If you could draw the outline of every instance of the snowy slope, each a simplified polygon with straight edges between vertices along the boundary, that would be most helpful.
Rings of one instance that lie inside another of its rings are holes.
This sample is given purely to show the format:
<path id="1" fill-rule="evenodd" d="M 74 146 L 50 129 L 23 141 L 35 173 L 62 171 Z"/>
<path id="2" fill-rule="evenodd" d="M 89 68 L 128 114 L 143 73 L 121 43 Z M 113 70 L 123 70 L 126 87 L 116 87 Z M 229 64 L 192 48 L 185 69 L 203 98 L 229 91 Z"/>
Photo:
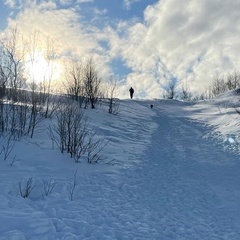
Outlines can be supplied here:
<path id="1" fill-rule="evenodd" d="M 34 139 L 25 138 L 17 143 L 10 157 L 5 161 L 0 158 L 0 239 L 124 239 L 199 240 L 240 239 L 239 219 L 240 213 L 240 193 L 239 138 L 240 134 L 239 121 L 240 117 L 231 106 L 239 102 L 238 96 L 228 93 L 210 102 L 202 102 L 193 104 L 170 100 L 166 101 L 160 101 L 122 100 L 119 114 L 115 116 L 107 113 L 107 109 L 103 107 L 96 110 L 84 110 L 91 120 L 92 126 L 99 136 L 104 136 L 108 143 L 102 154 L 102 161 L 96 165 L 89 165 L 83 159 L 81 163 L 76 163 L 65 154 L 61 154 L 57 148 L 52 149 L 52 145 L 47 136 L 45 123 L 40 128 Z M 27 180 L 32 176 L 35 186 L 29 198 L 22 198 L 19 193 L 19 183 Z M 49 197 L 43 196 L 43 181 L 50 180 L 56 185 Z M 71 202 L 68 190 L 73 181 L 75 172 L 77 185 Z M 218 105 L 228 102 L 228 107 L 219 109 Z M 12 160 L 16 154 L 16 161 L 11 165 Z M 150 104 L 155 106 L 150 110 Z"/>

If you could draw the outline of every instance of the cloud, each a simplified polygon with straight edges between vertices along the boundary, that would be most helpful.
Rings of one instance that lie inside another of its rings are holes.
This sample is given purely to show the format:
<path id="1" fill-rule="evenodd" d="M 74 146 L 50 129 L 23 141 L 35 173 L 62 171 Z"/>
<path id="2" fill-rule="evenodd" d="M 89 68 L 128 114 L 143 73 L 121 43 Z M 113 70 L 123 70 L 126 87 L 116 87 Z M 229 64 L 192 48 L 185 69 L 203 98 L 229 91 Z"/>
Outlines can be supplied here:
<path id="1" fill-rule="evenodd" d="M 9 20 L 8 28 L 17 26 L 19 32 L 23 34 L 26 41 L 29 42 L 34 41 L 34 36 L 37 40 L 35 44 L 37 48 L 44 48 L 47 40 L 49 37 L 54 43 L 54 47 L 58 61 L 67 59 L 69 57 L 73 57 L 80 60 L 90 56 L 92 56 L 97 63 L 98 61 L 98 67 L 100 76 L 105 76 L 111 73 L 108 63 L 109 59 L 102 46 L 98 42 L 102 37 L 102 33 L 98 29 L 91 25 L 87 25 L 81 21 L 82 16 L 72 7 L 59 9 L 53 2 L 43 2 L 40 4 L 32 4 L 31 6 L 27 6 L 17 14 L 16 18 Z"/>
<path id="2" fill-rule="evenodd" d="M 161 97 L 161 92 L 167 85 L 169 80 L 176 79 L 179 86 L 183 83 L 188 85 L 190 89 L 200 91 L 208 86 L 216 72 L 225 73 L 236 70 L 240 64 L 240 59 L 238 55 L 240 51 L 240 17 L 239 13 L 240 5 L 240 0 L 220 0 L 216 1 L 202 0 L 184 0 L 180 5 L 178 0 L 162 0 L 148 6 L 143 13 L 143 21 L 138 18 L 133 18 L 129 20 L 108 19 L 106 9 L 100 12 L 93 7 L 91 19 L 97 19 L 97 21 L 87 22 L 83 15 L 85 10 L 78 4 L 85 2 L 94 2 L 90 0 L 80 1 L 72 8 L 69 0 L 45 1 L 40 4 L 29 0 L 24 0 L 16 18 L 8 23 L 17 23 L 23 31 L 30 32 L 36 29 L 42 32 L 44 36 L 50 36 L 56 40 L 60 57 L 71 54 L 83 56 L 93 53 L 99 63 L 103 73 L 111 73 L 110 64 L 111 60 L 118 59 L 131 72 L 121 80 L 120 87 L 121 91 L 120 95 L 128 97 L 128 90 L 130 86 L 135 87 L 135 96 L 157 98 Z M 125 6 L 130 7 L 136 0 L 124 0 Z M 70 4 L 67 8 L 59 9 L 59 1 L 66 4 Z M 4 2 L 14 7 L 18 3 L 12 0 L 8 0 Z M 96 23 L 103 21 L 102 28 Z"/>
<path id="3" fill-rule="evenodd" d="M 12 25 L 16 24 L 24 34 L 28 36 L 35 31 L 40 31 L 43 35 L 48 36 L 57 42 L 59 46 L 59 51 L 63 54 L 67 52 L 78 55 L 83 55 L 91 53 L 93 49 L 100 52 L 101 48 L 97 42 L 96 36 L 92 36 L 93 32 L 97 33 L 99 31 L 92 26 L 87 26 L 81 23 L 81 16 L 76 12 L 74 8 L 60 9 L 57 8 L 55 4 L 44 3 L 39 5 L 30 7 L 19 13 L 16 19 L 12 19 L 9 24 Z"/>
<path id="4" fill-rule="evenodd" d="M 132 4 L 136 2 L 139 2 L 141 0 L 124 0 L 124 6 L 127 7 L 125 8 L 129 10 L 130 9 Z"/>
<path id="5" fill-rule="evenodd" d="M 4 3 L 6 5 L 10 7 L 10 8 L 14 8 L 15 4 L 16 6 L 16 1 L 14 0 L 5 0 Z"/>
<path id="6" fill-rule="evenodd" d="M 79 0 L 76 2 L 81 4 L 82 3 L 88 3 L 89 2 L 93 3 L 95 1 L 93 0 Z"/>
<path id="7" fill-rule="evenodd" d="M 118 38 L 114 35 L 112 46 L 112 51 L 121 55 L 128 67 L 132 69 L 134 75 L 129 75 L 125 83 L 127 89 L 127 85 L 136 85 L 140 93 L 145 91 L 152 94 L 150 86 L 157 83 L 162 87 L 166 86 L 166 82 L 172 78 L 177 79 L 178 83 L 187 82 L 189 87 L 193 90 L 202 90 L 208 86 L 216 72 L 225 73 L 232 71 L 238 68 L 240 61 L 239 55 L 240 49 L 239 41 L 240 37 L 240 17 L 239 13 L 240 5 L 240 0 L 234 0 L 228 1 L 222 0 L 214 1 L 204 0 L 200 1 L 196 0 L 184 0 L 180 5 L 178 0 L 161 0 L 155 4 L 147 7 L 144 13 L 144 22 L 138 22 L 133 24 L 125 23 L 126 34 L 118 34 Z M 146 84 L 146 80 L 139 80 L 144 73 L 149 74 L 148 80 L 152 84 Z M 143 81 L 144 84 L 139 84 L 139 81 Z"/>

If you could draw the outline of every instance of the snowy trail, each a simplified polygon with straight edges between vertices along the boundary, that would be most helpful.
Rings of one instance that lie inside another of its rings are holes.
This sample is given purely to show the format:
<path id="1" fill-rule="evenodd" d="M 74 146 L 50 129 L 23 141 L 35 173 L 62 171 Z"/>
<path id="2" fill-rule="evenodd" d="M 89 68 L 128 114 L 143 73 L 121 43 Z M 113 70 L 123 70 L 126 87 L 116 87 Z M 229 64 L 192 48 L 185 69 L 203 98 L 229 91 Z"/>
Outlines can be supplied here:
<path id="1" fill-rule="evenodd" d="M 146 202 L 145 210 L 151 215 L 149 222 L 154 230 L 154 234 L 149 235 L 149 239 L 240 239 L 239 222 L 238 218 L 239 214 L 237 205 L 240 199 L 240 188 L 238 184 L 240 179 L 238 168 L 236 165 L 237 160 L 237 156 L 223 150 L 221 146 L 208 139 L 202 139 L 207 130 L 197 124 L 181 118 L 170 117 L 157 110 L 157 116 L 153 119 L 160 125 L 151 142 L 153 143 L 146 153 L 146 159 L 148 155 L 152 162 L 146 161 L 141 171 L 140 179 L 143 181 L 137 192 L 145 193 L 140 198 Z"/>
<path id="2" fill-rule="evenodd" d="M 238 227 L 240 222 L 237 218 L 240 214 L 236 212 L 240 197 L 240 188 L 238 185 L 240 178 L 238 171 L 234 165 L 238 157 L 231 153 L 224 151 L 221 146 L 213 141 L 202 138 L 207 130 L 201 126 L 182 118 L 178 119 L 166 115 L 162 115 L 161 111 L 156 111 L 157 115 L 154 119 L 159 125 L 159 126 L 151 141 L 153 143 L 145 153 L 145 162 L 143 157 L 144 164 L 138 169 L 134 169 L 123 175 L 118 187 L 118 196 L 120 209 L 114 213 L 119 212 L 119 221 L 125 213 L 130 231 L 126 231 L 123 225 L 119 222 L 121 229 L 123 239 L 192 239 L 217 239 L 240 239 L 240 232 Z"/>
<path id="3" fill-rule="evenodd" d="M 14 194 L 0 195 L 1 202 L 0 209 L 0 240 L 23 240 L 27 239 L 50 240 L 60 239 L 65 240 L 77 240 L 82 239 L 97 240 L 101 239 L 106 240 L 208 240 L 240 240 L 240 234 L 239 223 L 240 180 L 238 156 L 222 147 L 217 141 L 206 137 L 209 130 L 195 121 L 181 117 L 177 117 L 172 113 L 168 111 L 168 103 L 155 105 L 153 110 L 149 110 L 148 102 L 131 102 L 127 115 L 120 117 L 119 123 L 106 119 L 101 119 L 104 123 L 101 130 L 117 141 L 121 141 L 123 156 L 127 158 L 123 162 L 132 161 L 127 167 L 115 172 L 97 170 L 82 172 L 79 164 L 78 186 L 72 202 L 66 194 L 69 181 L 69 175 L 65 177 L 62 171 L 57 174 L 58 180 L 57 188 L 54 195 L 42 201 L 38 195 L 31 199 L 24 199 Z M 155 129 L 154 133 L 150 136 L 143 136 L 144 126 L 147 128 L 146 135 Z M 130 112 L 134 112 L 135 119 L 126 119 Z M 115 134 L 110 133 L 113 127 Z M 53 173 L 58 172 L 55 167 Z M 123 144 L 127 139 L 128 143 Z M 130 154 L 127 150 L 131 150 Z"/>
<path id="4" fill-rule="evenodd" d="M 80 215 L 76 218 L 81 219 L 79 230 L 75 234 L 84 238 L 95 239 L 130 239 L 193 240 L 199 240 L 240 239 L 239 221 L 233 205 L 239 204 L 240 194 L 232 200 L 233 190 L 240 193 L 240 188 L 237 184 L 240 178 L 233 164 L 237 157 L 230 153 L 222 150 L 221 146 L 216 145 L 213 141 L 202 138 L 207 130 L 195 123 L 191 123 L 183 118 L 179 119 L 172 116 L 162 115 L 161 111 L 155 110 L 157 115 L 153 120 L 159 125 L 148 149 L 141 158 L 143 162 L 142 166 L 137 165 L 129 170 L 124 170 L 115 180 L 111 178 L 100 178 L 97 174 L 93 176 L 90 184 L 85 183 L 82 192 L 88 192 L 89 196 L 84 195 L 90 202 L 75 206 L 73 216 Z M 78 225 L 66 217 L 63 221 L 66 226 L 74 228 Z M 129 132 L 136 130 L 136 126 L 129 125 Z M 66 239 L 61 235 L 65 228 L 57 236 Z M 61 219 L 62 211 L 56 219 Z M 228 164 L 228 159 L 232 160 Z"/>

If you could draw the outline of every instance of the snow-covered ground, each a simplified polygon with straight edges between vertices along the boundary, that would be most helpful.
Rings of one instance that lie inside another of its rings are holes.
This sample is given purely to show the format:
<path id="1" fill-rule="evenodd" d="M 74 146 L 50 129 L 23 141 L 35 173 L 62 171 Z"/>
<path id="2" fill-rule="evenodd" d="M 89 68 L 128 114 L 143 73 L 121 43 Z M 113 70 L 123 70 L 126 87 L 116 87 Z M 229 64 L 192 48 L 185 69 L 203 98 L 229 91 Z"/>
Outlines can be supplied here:
<path id="1" fill-rule="evenodd" d="M 33 139 L 24 138 L 17 142 L 9 158 L 5 161 L 0 157 L 0 239 L 18 240 L 29 239 L 45 240 L 66 239 L 71 240 L 76 239 L 131 240 L 135 239 L 142 240 L 152 239 L 163 240 L 236 240 L 240 239 L 240 133 L 240 117 L 232 106 L 239 105 L 240 96 L 236 96 L 232 91 L 213 100 L 193 104 L 170 100 L 120 100 L 120 111 L 118 115 L 110 115 L 104 107 L 93 110 L 84 110 L 91 120 L 92 128 L 108 142 L 102 153 L 102 159 L 99 164 L 91 165 L 86 163 L 85 158 L 78 164 L 66 154 L 61 154 L 57 148 L 52 149 L 52 143 L 47 134 L 45 122 Z M 28 198 L 21 198 L 19 191 L 19 182 L 23 184 L 31 178 L 33 179 L 34 189 Z M 44 196 L 44 182 L 53 183 L 55 187 L 50 195 Z M 72 201 L 69 189 L 73 182 L 74 174 L 76 174 L 76 185 Z M 149 104 L 153 104 L 152 110 Z"/>

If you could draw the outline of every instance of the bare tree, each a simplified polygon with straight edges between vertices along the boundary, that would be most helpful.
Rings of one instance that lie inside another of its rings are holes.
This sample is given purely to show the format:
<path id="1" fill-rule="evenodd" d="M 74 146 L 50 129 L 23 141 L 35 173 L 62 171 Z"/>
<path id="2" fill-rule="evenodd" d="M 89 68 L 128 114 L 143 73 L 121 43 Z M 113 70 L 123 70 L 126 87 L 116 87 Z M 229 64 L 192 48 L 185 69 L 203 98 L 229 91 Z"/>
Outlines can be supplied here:
<path id="1" fill-rule="evenodd" d="M 67 64 L 66 65 L 65 78 L 66 76 L 66 84 L 67 92 L 69 95 L 70 96 L 79 103 L 80 107 L 82 107 L 84 100 L 85 91 L 84 86 L 84 70 L 83 66 L 81 62 L 75 59 L 71 59 L 69 63 Z"/>
<path id="2" fill-rule="evenodd" d="M 106 89 L 107 94 L 107 98 L 109 102 L 109 106 L 108 111 L 110 114 L 117 114 L 119 109 L 119 105 L 116 100 L 115 95 L 115 93 L 117 85 L 117 80 L 112 78 L 111 77 L 108 81 L 107 86 L 107 91 Z"/>
<path id="3" fill-rule="evenodd" d="M 221 75 L 218 73 L 216 73 L 214 77 L 212 88 L 212 92 L 214 96 L 216 96 L 227 91 L 227 89 L 224 79 L 223 75 Z"/>
<path id="4" fill-rule="evenodd" d="M 93 60 L 92 58 L 89 58 L 86 63 L 84 69 L 84 88 L 86 93 L 86 97 L 87 97 L 91 105 L 91 108 L 94 109 L 98 100 L 102 93 L 101 92 L 101 78 L 100 78 Z"/>
<path id="5" fill-rule="evenodd" d="M 192 96 L 191 92 L 189 90 L 187 85 L 185 84 L 181 86 L 183 87 L 182 88 L 179 96 L 181 100 L 186 101 L 190 101 Z"/>
<path id="6" fill-rule="evenodd" d="M 233 90 L 239 87 L 240 87 L 240 75 L 239 73 L 235 71 L 234 73 L 228 74 L 227 79 L 226 85 L 227 85 L 228 90 Z"/>
<path id="7" fill-rule="evenodd" d="M 31 68 L 34 68 L 37 63 L 39 56 L 39 51 L 37 51 L 38 47 L 38 36 L 39 32 L 34 32 L 29 36 L 27 45 L 28 55 L 28 62 L 29 68 L 27 73 L 28 77 L 28 88 L 30 92 L 29 97 L 30 95 L 30 106 L 31 104 L 30 112 L 28 128 L 28 133 L 32 139 L 36 127 L 39 122 L 43 120 L 43 117 L 46 117 L 48 114 L 48 108 L 45 112 L 45 114 L 40 114 L 43 110 L 43 106 L 46 101 L 49 101 L 49 92 L 51 88 L 51 73 L 47 74 L 50 79 L 44 79 L 46 73 L 41 74 L 43 78 L 42 81 L 42 85 L 40 85 L 36 78 L 37 76 L 32 72 Z M 46 56 L 50 59 L 54 54 L 51 43 L 47 44 Z"/>
<path id="8" fill-rule="evenodd" d="M 0 51 L 0 101 L 3 101 L 4 96 L 5 98 L 6 92 L 6 88 L 9 77 L 10 76 L 6 76 L 6 74 L 9 74 L 9 72 L 7 73 L 5 72 L 4 65 L 2 62 L 2 61 L 4 57 L 4 55 L 3 57 Z M 1 49 L 1 44 L 0 47 Z"/>
<path id="9" fill-rule="evenodd" d="M 24 85 L 25 81 L 24 77 L 23 76 L 23 66 L 21 63 L 24 57 L 26 52 L 25 45 L 22 39 L 20 39 L 20 35 L 18 32 L 17 28 L 14 28 L 9 31 L 7 36 L 1 42 L 2 58 L 0 70 L 1 80 L 1 84 L 3 89 L 3 91 L 6 86 L 7 85 L 10 89 L 9 94 L 10 92 L 10 97 L 13 101 L 17 101 L 18 99 L 17 95 L 18 91 L 18 89 L 22 87 Z"/>
<path id="10" fill-rule="evenodd" d="M 46 118 L 47 118 L 51 117 L 56 110 L 58 106 L 58 98 L 57 96 L 53 94 L 53 86 L 52 86 L 54 71 L 56 70 L 54 66 L 54 62 L 56 57 L 56 53 L 55 44 L 53 40 L 48 37 L 46 40 L 45 47 L 43 53 L 43 57 L 45 61 L 46 64 L 45 69 L 45 73 L 43 73 L 43 78 L 39 85 L 40 99 L 41 111 L 40 113 Z"/>
<path id="11" fill-rule="evenodd" d="M 174 99 L 176 95 L 176 82 L 175 80 L 171 80 L 168 84 L 168 87 L 167 85 L 166 89 L 163 94 L 163 98 L 166 99 Z"/>
<path id="12" fill-rule="evenodd" d="M 43 117 L 40 113 L 41 105 L 40 97 L 40 93 L 37 89 L 38 85 L 33 81 L 30 85 L 31 91 L 31 107 L 29 121 L 28 127 L 28 131 L 27 131 L 31 138 L 32 138 L 36 127 L 43 119 Z"/>

